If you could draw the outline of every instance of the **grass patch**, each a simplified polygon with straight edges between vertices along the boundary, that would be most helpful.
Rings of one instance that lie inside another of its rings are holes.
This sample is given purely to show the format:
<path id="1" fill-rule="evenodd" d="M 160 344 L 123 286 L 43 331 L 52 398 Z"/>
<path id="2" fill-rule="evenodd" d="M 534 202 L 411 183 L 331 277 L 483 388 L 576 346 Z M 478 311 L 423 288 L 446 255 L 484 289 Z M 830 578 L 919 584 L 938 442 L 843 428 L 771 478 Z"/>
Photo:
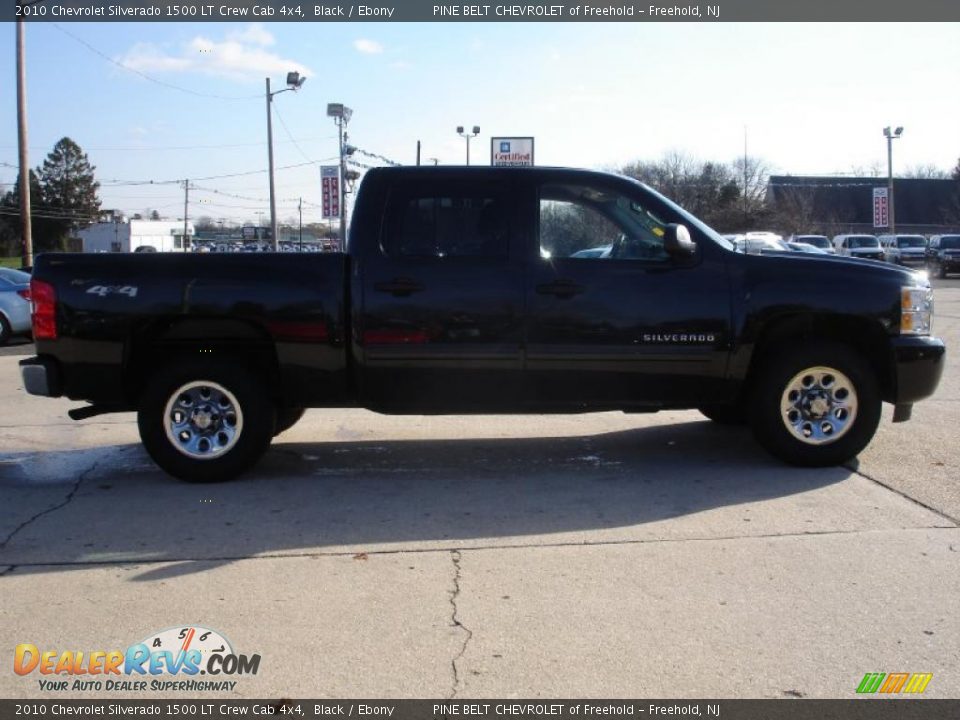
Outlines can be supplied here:
<path id="1" fill-rule="evenodd" d="M 20 256 L 13 256 L 11 257 L 0 257 L 0 267 L 4 267 L 8 268 L 19 269 L 22 264 L 22 260 Z"/>

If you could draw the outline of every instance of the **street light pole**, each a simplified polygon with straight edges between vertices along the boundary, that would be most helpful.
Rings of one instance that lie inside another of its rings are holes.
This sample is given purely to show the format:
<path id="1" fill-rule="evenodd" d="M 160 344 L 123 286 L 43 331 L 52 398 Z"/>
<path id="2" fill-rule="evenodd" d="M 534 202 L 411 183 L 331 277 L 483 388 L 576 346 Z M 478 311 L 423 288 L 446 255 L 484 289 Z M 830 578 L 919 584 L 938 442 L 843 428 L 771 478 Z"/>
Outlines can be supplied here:
<path id="1" fill-rule="evenodd" d="M 347 245 L 348 229 L 348 214 L 345 206 L 346 198 L 346 190 L 345 186 L 347 178 L 346 163 L 346 156 L 356 150 L 346 144 L 347 137 L 344 131 L 352 116 L 352 109 L 341 103 L 327 103 L 327 117 L 333 117 L 338 128 L 339 142 L 339 180 L 338 184 L 340 232 L 340 250 L 344 251 Z"/>
<path id="2" fill-rule="evenodd" d="M 266 98 L 269 170 L 269 190 L 271 225 L 271 231 L 274 252 L 278 251 L 279 247 L 278 240 L 278 227 L 276 213 L 273 148 L 271 103 L 274 95 L 290 90 L 296 91 L 302 86 L 306 79 L 297 72 L 289 72 L 286 79 L 288 87 L 271 93 L 270 77 L 266 77 Z"/>
<path id="3" fill-rule="evenodd" d="M 274 246 L 274 251 L 278 250 L 275 192 L 274 167 L 272 128 L 272 113 L 271 104 L 273 95 L 270 89 L 270 78 L 266 77 L 266 86 L 267 121 L 268 141 L 269 177 L 269 197 L 270 207 L 271 229 Z"/>
<path id="4" fill-rule="evenodd" d="M 884 128 L 883 133 L 887 140 L 888 158 L 888 203 L 889 231 L 891 235 L 895 235 L 894 187 L 892 164 L 892 141 L 901 137 L 904 127 L 897 127 L 892 133 L 890 125 Z"/>
<path id="5" fill-rule="evenodd" d="M 472 126 L 472 134 L 464 131 L 464 126 L 457 126 L 457 133 L 466 140 L 466 165 L 470 166 L 470 141 L 472 137 L 476 137 L 480 131 L 480 126 Z"/>

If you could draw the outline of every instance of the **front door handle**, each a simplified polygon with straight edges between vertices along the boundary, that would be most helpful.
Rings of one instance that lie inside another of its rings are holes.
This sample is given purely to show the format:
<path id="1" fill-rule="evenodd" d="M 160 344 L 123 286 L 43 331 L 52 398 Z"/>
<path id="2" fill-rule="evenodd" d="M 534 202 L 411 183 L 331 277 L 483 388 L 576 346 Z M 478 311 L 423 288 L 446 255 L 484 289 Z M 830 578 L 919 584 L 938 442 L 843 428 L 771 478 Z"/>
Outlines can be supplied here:
<path id="1" fill-rule="evenodd" d="M 389 293 L 398 297 L 406 297 L 416 292 L 420 292 L 424 289 L 423 285 L 414 280 L 407 278 L 394 278 L 392 281 L 380 282 L 374 284 L 374 289 L 379 292 Z"/>
<path id="2" fill-rule="evenodd" d="M 562 299 L 567 299 L 584 292 L 585 288 L 568 279 L 562 279 L 549 283 L 536 285 L 536 293 L 546 295 L 553 295 Z"/>

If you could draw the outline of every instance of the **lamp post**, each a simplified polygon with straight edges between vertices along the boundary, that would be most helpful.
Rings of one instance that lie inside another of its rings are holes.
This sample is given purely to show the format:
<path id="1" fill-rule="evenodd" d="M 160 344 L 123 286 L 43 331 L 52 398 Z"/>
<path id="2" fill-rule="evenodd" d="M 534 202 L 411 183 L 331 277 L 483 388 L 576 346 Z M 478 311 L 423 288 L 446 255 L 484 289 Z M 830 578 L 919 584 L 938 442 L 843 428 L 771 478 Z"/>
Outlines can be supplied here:
<path id="1" fill-rule="evenodd" d="M 892 127 L 888 126 L 883 129 L 883 133 L 887 140 L 888 160 L 888 201 L 889 231 L 891 235 L 895 235 L 894 191 L 893 173 L 892 166 L 892 141 L 901 137 L 904 127 L 896 127 L 892 133 L 890 128 Z"/>
<path id="2" fill-rule="evenodd" d="M 466 139 L 466 165 L 470 166 L 470 141 L 472 137 L 476 137 L 480 131 L 480 126 L 473 126 L 471 133 L 465 132 L 463 125 L 456 128 L 458 134 Z"/>
<path id="3" fill-rule="evenodd" d="M 270 78 L 266 77 L 266 95 L 269 167 L 269 189 L 271 224 L 271 229 L 274 251 L 278 251 L 278 231 L 276 213 L 273 148 L 272 129 L 272 119 L 271 104 L 273 96 L 289 90 L 297 91 L 307 79 L 297 72 L 288 72 L 286 79 L 287 87 L 281 90 L 271 92 Z"/>
<path id="4" fill-rule="evenodd" d="M 351 154 L 355 149 L 345 144 L 347 139 L 345 128 L 352 116 L 352 109 L 340 103 L 329 103 L 327 107 L 327 116 L 334 118 L 339 133 L 339 181 L 338 185 L 339 195 L 340 232 L 341 236 L 340 248 L 341 252 L 346 248 L 347 238 L 347 215 L 345 206 L 346 160 L 347 154 Z"/>

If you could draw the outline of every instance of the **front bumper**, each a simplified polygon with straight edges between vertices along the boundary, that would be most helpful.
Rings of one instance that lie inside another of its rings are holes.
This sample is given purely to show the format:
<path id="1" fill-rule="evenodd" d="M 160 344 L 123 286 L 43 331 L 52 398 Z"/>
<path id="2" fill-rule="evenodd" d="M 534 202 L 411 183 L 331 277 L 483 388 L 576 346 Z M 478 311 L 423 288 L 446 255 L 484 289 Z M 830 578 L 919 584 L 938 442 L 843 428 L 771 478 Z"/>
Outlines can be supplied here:
<path id="1" fill-rule="evenodd" d="M 926 264 L 926 257 L 923 255 L 901 255 L 897 261 L 898 264 L 906 266 L 921 266 Z"/>
<path id="2" fill-rule="evenodd" d="M 898 405 L 912 403 L 932 395 L 939 383 L 945 364 L 945 345 L 940 338 L 921 336 L 898 336 L 891 339 L 893 358 L 893 397 L 883 399 Z"/>
<path id="3" fill-rule="evenodd" d="M 62 383 L 58 363 L 51 358 L 32 357 L 20 361 L 21 376 L 23 381 L 24 387 L 29 394 L 48 397 L 58 397 L 62 395 Z"/>

